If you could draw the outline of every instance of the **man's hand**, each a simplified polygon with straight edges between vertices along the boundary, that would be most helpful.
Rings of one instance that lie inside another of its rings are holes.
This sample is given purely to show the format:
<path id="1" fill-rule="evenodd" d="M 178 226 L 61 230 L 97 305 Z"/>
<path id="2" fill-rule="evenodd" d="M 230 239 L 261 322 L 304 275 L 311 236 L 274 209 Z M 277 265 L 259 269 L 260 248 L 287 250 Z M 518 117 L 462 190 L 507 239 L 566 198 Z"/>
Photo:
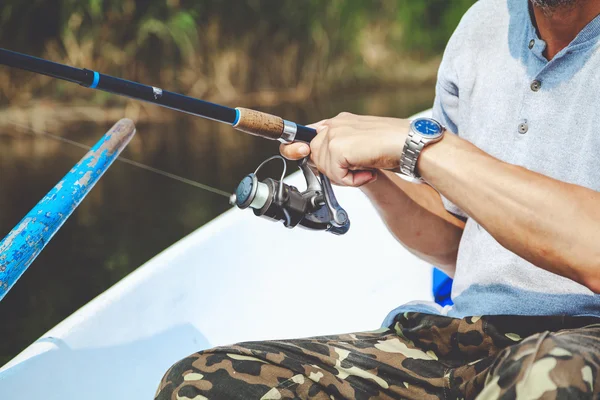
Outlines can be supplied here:
<path id="1" fill-rule="evenodd" d="M 361 186 L 362 191 L 367 195 L 389 229 L 399 242 L 415 255 L 444 269 L 448 274 L 453 275 L 457 257 L 457 253 L 464 226 L 464 223 L 446 211 L 439 194 L 428 185 L 417 185 L 410 183 L 383 169 L 395 169 L 399 167 L 401 155 L 410 127 L 410 121 L 400 119 L 355 115 L 343 113 L 335 117 L 309 126 L 319 132 L 310 144 L 298 142 L 281 146 L 280 151 L 285 158 L 296 160 L 311 156 L 311 164 L 327 175 L 335 183 L 348 186 Z"/>
<path id="2" fill-rule="evenodd" d="M 409 131 L 410 122 L 402 119 L 355 115 L 347 113 L 342 113 L 335 117 L 310 125 L 319 132 L 309 145 L 302 143 L 294 143 L 287 145 L 282 145 L 280 149 L 282 155 L 289 159 L 299 159 L 310 155 L 312 163 L 334 183 L 340 185 L 358 187 L 371 182 L 375 180 L 377 176 L 376 169 L 394 169 L 399 167 L 401 154 Z"/>

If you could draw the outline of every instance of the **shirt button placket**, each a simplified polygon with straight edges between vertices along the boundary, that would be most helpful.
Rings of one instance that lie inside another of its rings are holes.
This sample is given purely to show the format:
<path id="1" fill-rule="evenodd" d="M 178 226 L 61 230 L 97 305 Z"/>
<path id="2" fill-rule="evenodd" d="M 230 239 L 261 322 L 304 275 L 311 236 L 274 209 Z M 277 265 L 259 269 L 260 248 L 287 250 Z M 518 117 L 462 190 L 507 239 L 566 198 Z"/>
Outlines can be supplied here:
<path id="1" fill-rule="evenodd" d="M 529 128 L 526 120 L 525 120 L 519 124 L 518 127 L 518 132 L 521 134 L 525 134 L 527 133 Z"/>

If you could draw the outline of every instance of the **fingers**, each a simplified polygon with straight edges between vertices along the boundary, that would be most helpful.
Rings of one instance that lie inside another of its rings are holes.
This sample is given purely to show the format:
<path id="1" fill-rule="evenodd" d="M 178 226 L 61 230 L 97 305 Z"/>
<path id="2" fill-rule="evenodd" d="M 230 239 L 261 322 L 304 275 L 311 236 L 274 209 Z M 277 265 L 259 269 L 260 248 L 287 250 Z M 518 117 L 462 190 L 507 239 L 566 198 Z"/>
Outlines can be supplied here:
<path id="1" fill-rule="evenodd" d="M 341 183 L 346 186 L 359 187 L 372 182 L 377 179 L 377 173 L 374 171 L 349 171 L 347 175 L 342 178 Z"/>
<path id="2" fill-rule="evenodd" d="M 290 144 L 280 144 L 280 151 L 281 155 L 290 160 L 298 160 L 304 158 L 310 154 L 310 148 L 307 143 L 299 142 L 295 142 Z"/>
<path id="3" fill-rule="evenodd" d="M 372 132 L 387 134 L 390 130 L 389 121 L 374 117 L 367 117 L 346 113 L 342 113 L 335 117 L 317 122 L 307 126 L 316 130 L 318 135 L 308 144 L 299 142 L 280 145 L 280 152 L 286 158 L 292 160 L 298 160 L 310 155 L 310 164 L 329 177 L 332 182 L 339 185 L 358 187 L 377 180 L 377 172 L 368 169 L 359 170 L 361 166 L 369 167 L 369 158 L 364 154 L 371 145 L 374 139 L 364 137 Z"/>
<path id="4" fill-rule="evenodd" d="M 280 144 L 280 151 L 281 155 L 290 160 L 298 160 L 307 157 L 311 153 L 311 149 L 312 143 L 310 145 L 306 143 L 300 142 L 296 142 L 289 144 Z M 306 126 L 319 131 L 328 120 L 325 119 Z M 313 142 L 315 141 L 313 138 Z"/>
<path id="5" fill-rule="evenodd" d="M 321 151 L 326 139 L 328 130 L 327 126 L 320 126 L 317 130 L 317 136 L 312 140 L 310 144 L 311 154 L 311 160 L 318 170 L 326 174 L 324 159 L 326 157 L 328 152 L 327 148 L 325 148 Z"/>
<path id="6" fill-rule="evenodd" d="M 374 180 L 377 175 L 370 171 L 349 171 L 348 165 L 341 164 L 339 159 L 340 153 L 338 146 L 334 143 L 336 134 L 333 132 L 334 128 L 330 128 L 329 120 L 317 129 L 318 133 L 316 137 L 310 142 L 311 152 L 311 159 L 320 171 L 330 178 L 332 182 L 338 185 L 355 187 L 361 186 Z"/>

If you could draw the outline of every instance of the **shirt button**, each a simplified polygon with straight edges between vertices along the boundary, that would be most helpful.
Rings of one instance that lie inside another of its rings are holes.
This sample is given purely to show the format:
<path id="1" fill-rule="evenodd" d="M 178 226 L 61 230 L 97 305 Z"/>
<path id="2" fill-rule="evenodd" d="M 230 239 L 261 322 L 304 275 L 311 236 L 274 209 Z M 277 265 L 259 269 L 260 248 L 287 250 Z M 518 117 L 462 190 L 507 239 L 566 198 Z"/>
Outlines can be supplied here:
<path id="1" fill-rule="evenodd" d="M 541 87 L 541 82 L 537 80 L 534 80 L 531 84 L 531 90 L 535 92 L 539 91 Z"/>
<path id="2" fill-rule="evenodd" d="M 535 44 L 535 40 L 532 39 L 529 43 L 529 49 L 532 49 L 533 48 Z"/>
<path id="3" fill-rule="evenodd" d="M 523 122 L 518 125 L 518 131 L 520 134 L 524 134 L 528 132 L 528 124 L 525 122 Z"/>

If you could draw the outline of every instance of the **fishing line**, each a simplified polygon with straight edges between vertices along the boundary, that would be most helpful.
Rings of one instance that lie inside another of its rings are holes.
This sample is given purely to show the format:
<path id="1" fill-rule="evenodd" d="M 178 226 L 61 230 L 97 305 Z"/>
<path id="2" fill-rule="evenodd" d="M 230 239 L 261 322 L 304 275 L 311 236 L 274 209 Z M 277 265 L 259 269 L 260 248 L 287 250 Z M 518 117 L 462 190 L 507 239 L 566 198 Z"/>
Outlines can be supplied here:
<path id="1" fill-rule="evenodd" d="M 183 177 L 147 165 L 121 156 L 116 159 L 122 162 L 157 174 L 183 183 L 215 194 L 230 198 L 231 193 L 227 192 L 199 182 Z M 22 132 L 24 133 L 28 133 L 34 136 L 40 136 L 63 142 L 90 151 L 91 147 L 73 140 L 69 139 L 46 132 L 35 130 L 29 126 L 20 124 L 13 121 L 8 122 L 29 132 Z"/>

